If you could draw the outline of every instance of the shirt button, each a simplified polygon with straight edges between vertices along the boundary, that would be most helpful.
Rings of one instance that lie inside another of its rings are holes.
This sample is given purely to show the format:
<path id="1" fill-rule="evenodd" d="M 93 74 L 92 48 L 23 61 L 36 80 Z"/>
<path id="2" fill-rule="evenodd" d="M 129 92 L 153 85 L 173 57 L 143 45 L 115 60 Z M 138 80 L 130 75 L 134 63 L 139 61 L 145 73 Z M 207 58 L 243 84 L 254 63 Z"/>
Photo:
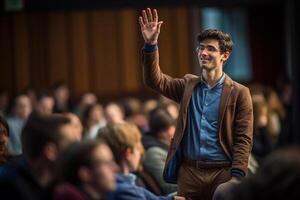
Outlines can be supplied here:
<path id="1" fill-rule="evenodd" d="M 206 106 L 209 104 L 205 103 L 205 107 Z"/>

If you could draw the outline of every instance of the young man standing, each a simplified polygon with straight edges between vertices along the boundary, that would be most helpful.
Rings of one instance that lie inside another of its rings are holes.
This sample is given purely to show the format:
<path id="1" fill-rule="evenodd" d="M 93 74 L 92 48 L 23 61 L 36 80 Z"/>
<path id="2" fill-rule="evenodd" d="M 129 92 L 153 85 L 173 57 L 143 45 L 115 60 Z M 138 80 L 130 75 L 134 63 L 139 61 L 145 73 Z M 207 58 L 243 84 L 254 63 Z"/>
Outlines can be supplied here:
<path id="1" fill-rule="evenodd" d="M 149 8 L 142 11 L 142 15 L 139 19 L 142 34 L 145 41 L 145 45 L 142 52 L 143 56 L 142 60 L 144 81 L 149 87 L 180 104 L 180 111 L 175 134 L 169 150 L 163 175 L 166 182 L 174 183 L 178 183 L 178 195 L 193 199 L 211 199 L 215 190 L 218 186 L 224 188 L 237 180 L 241 177 L 245 176 L 252 143 L 253 116 L 251 96 L 248 88 L 234 81 L 227 75 L 223 71 L 223 66 L 228 59 L 232 50 L 233 43 L 229 35 L 221 31 L 212 29 L 206 30 L 199 34 L 197 38 L 199 42 L 197 52 L 201 72 L 200 76 L 188 74 L 181 78 L 173 78 L 162 73 L 159 65 L 158 38 L 163 21 L 158 21 L 158 15 L 155 9 L 152 12 Z"/>

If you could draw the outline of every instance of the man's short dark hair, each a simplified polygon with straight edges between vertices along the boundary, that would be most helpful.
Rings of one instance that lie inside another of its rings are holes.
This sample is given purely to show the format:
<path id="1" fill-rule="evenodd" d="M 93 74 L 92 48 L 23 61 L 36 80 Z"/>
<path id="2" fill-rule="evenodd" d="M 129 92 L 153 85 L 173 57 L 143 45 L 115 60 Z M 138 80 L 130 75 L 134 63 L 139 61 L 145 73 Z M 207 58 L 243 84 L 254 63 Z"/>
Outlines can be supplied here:
<path id="1" fill-rule="evenodd" d="M 300 195 L 300 189 L 299 191 L 300 183 L 300 170 L 299 172 L 300 164 L 300 148 L 297 146 L 292 146 L 277 150 L 273 152 L 265 158 L 255 174 L 245 179 L 230 192 L 230 200 L 238 200 L 242 199 L 246 200 L 259 199 L 299 199 Z"/>
<path id="2" fill-rule="evenodd" d="M 172 117 L 165 109 L 161 108 L 156 108 L 158 109 L 155 109 L 150 112 L 149 123 L 151 134 L 155 135 L 154 136 L 161 131 L 163 131 L 167 129 L 173 125 L 175 125 L 174 119 Z"/>
<path id="3" fill-rule="evenodd" d="M 40 92 L 39 92 L 37 96 L 37 101 L 40 101 L 44 98 L 48 97 L 53 98 L 53 97 L 49 91 L 45 90 L 44 90 Z"/>
<path id="4" fill-rule="evenodd" d="M 78 173 L 79 169 L 84 166 L 87 167 L 91 167 L 93 162 L 93 151 L 100 145 L 106 144 L 101 140 L 97 139 L 95 140 L 90 140 L 79 142 L 74 143 L 67 147 L 61 155 L 58 161 L 58 176 L 61 181 L 66 181 L 75 185 L 79 186 L 81 182 L 80 177 L 79 179 Z"/>
<path id="5" fill-rule="evenodd" d="M 55 82 L 52 86 L 52 90 L 54 91 L 61 87 L 67 87 L 68 89 L 68 85 L 66 81 L 62 80 Z"/>
<path id="6" fill-rule="evenodd" d="M 35 113 L 29 116 L 29 118 L 24 127 L 22 131 L 21 139 L 24 156 L 28 159 L 34 159 L 39 157 L 43 151 L 44 146 L 50 142 L 58 144 L 62 137 L 60 133 L 60 128 L 64 125 L 70 123 L 70 120 L 66 117 L 62 115 L 58 114 L 46 115 Z"/>
<path id="7" fill-rule="evenodd" d="M 209 29 L 202 31 L 197 37 L 197 41 L 200 43 L 205 40 L 208 39 L 214 39 L 219 41 L 220 52 L 223 53 L 227 51 L 230 53 L 232 52 L 233 46 L 233 42 L 230 35 L 229 34 L 216 29 Z"/>

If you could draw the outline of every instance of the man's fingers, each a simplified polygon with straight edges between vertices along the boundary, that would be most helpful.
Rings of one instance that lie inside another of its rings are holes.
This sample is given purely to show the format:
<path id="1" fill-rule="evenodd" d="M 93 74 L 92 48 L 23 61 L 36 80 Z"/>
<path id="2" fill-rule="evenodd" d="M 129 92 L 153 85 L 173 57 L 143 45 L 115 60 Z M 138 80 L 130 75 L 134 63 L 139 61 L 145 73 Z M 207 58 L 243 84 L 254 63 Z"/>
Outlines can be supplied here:
<path id="1" fill-rule="evenodd" d="M 149 22 L 147 16 L 145 9 L 144 11 L 143 9 L 142 14 L 144 22 L 144 24 L 147 24 Z"/>
<path id="2" fill-rule="evenodd" d="M 157 24 L 158 20 L 158 14 L 156 9 L 153 10 L 154 16 L 154 22 L 156 22 Z"/>
<path id="3" fill-rule="evenodd" d="M 153 22 L 153 18 L 152 13 L 150 8 L 147 8 L 147 14 L 149 22 Z"/>
<path id="4" fill-rule="evenodd" d="M 143 19 L 140 15 L 139 20 L 139 21 L 141 28 L 144 28 L 145 25 L 143 21 Z"/>
<path id="5" fill-rule="evenodd" d="M 163 24 L 163 21 L 159 21 L 158 23 L 157 32 L 160 33 L 160 29 L 162 24 Z"/>

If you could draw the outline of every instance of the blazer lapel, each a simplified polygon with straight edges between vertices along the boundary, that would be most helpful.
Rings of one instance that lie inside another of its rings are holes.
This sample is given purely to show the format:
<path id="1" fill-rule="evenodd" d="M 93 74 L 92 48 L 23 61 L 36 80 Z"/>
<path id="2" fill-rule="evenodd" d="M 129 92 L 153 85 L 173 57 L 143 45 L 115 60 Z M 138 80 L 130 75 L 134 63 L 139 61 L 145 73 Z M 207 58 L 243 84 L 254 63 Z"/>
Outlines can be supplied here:
<path id="1" fill-rule="evenodd" d="M 188 84 L 185 92 L 183 98 L 181 105 L 181 111 L 180 116 L 181 114 L 180 120 L 181 130 L 179 131 L 180 135 L 174 135 L 178 137 L 174 137 L 174 145 L 177 147 L 182 139 L 186 125 L 187 111 L 191 97 L 192 97 L 193 90 L 197 84 L 201 81 L 201 77 L 197 77 L 197 78 L 191 80 L 190 84 Z"/>
<path id="2" fill-rule="evenodd" d="M 227 103 L 231 94 L 233 87 L 233 82 L 231 78 L 226 75 L 224 82 L 224 84 L 221 96 L 219 112 L 218 125 L 218 133 L 220 129 L 220 128 L 222 124 L 226 108 Z"/>

